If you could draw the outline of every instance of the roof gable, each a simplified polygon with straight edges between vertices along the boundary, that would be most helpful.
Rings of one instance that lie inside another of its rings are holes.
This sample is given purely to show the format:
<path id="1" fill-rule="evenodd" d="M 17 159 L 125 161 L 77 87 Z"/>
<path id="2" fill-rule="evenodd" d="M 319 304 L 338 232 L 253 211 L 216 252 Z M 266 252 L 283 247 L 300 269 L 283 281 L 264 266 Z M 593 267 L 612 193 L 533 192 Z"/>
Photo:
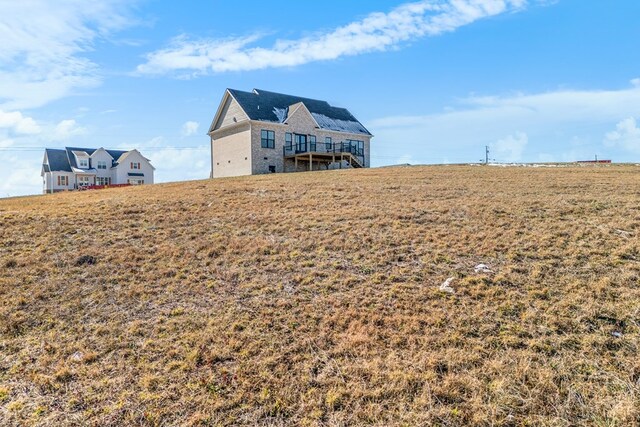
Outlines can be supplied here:
<path id="1" fill-rule="evenodd" d="M 248 120 L 249 117 L 235 98 L 231 95 L 229 90 L 226 90 L 216 114 L 209 128 L 209 132 L 212 132 L 221 128 L 229 126 L 242 121 Z"/>
<path id="2" fill-rule="evenodd" d="M 256 89 L 252 92 L 248 92 L 231 89 L 226 90 L 240 105 L 249 118 L 253 120 L 269 122 L 284 123 L 289 114 L 289 107 L 302 102 L 321 128 L 335 131 L 371 135 L 369 131 L 346 109 L 331 106 L 328 102 Z"/>
<path id="3" fill-rule="evenodd" d="M 283 123 L 289 124 L 293 121 L 300 120 L 301 116 L 305 116 L 312 121 L 313 121 L 315 126 L 319 127 L 313 116 L 303 102 L 299 102 L 299 103 L 292 105 L 288 108 L 287 116 Z"/>
<path id="4" fill-rule="evenodd" d="M 71 168 L 69 162 L 66 150 L 62 149 L 45 149 L 45 158 L 48 162 L 48 167 L 49 168 L 45 167 L 45 172 L 54 171 L 52 172 L 58 171 L 71 172 Z"/>
<path id="5" fill-rule="evenodd" d="M 136 155 L 141 159 L 147 162 L 148 166 L 155 170 L 155 167 L 150 163 L 150 159 L 147 158 L 142 155 L 138 150 L 134 149 L 127 152 L 125 152 L 117 159 L 117 163 L 120 164 L 126 160 L 129 156 L 134 155 L 135 158 L 137 156 Z"/>
<path id="6" fill-rule="evenodd" d="M 114 158 L 108 151 L 101 147 L 101 148 L 96 149 L 92 155 L 91 153 L 91 156 L 92 158 L 97 157 L 100 153 L 104 153 L 108 155 L 113 160 Z"/>
<path id="7" fill-rule="evenodd" d="M 78 166 L 75 159 L 73 152 L 78 151 L 87 153 L 90 157 L 99 149 L 93 148 L 64 147 L 66 148 L 69 163 L 71 167 L 77 168 Z M 112 166 L 116 166 L 116 160 L 121 156 L 128 151 L 118 150 L 104 150 L 115 160 Z"/>

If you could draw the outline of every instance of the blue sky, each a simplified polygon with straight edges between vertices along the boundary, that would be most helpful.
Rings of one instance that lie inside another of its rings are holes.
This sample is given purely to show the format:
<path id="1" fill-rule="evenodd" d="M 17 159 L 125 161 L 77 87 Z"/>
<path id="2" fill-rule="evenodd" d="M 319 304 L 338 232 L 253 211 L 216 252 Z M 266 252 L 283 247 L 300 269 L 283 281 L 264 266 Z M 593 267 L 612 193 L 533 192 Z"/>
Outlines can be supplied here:
<path id="1" fill-rule="evenodd" d="M 207 129 L 226 87 L 244 90 L 258 88 L 326 100 L 347 108 L 374 133 L 371 156 L 373 166 L 400 163 L 471 163 L 483 157 L 485 144 L 491 147 L 491 157 L 499 162 L 573 161 L 597 156 L 620 162 L 640 162 L 640 57 L 638 53 L 640 2 L 633 0 L 454 0 L 341 2 L 244 1 L 242 7 L 218 0 L 179 2 L 104 0 L 100 2 L 28 0 L 20 2 L 0 2 L 0 156 L 0 196 L 40 193 L 42 147 L 78 146 L 139 149 L 155 164 L 157 182 L 207 178 L 210 169 Z"/>

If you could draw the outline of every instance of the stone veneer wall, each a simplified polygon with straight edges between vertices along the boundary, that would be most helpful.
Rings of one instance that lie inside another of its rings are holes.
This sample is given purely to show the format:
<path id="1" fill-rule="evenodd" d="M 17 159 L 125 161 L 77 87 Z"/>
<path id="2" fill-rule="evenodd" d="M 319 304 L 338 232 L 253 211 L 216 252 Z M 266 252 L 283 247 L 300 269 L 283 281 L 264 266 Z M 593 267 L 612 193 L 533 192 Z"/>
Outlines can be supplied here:
<path id="1" fill-rule="evenodd" d="M 325 144 L 325 137 L 331 137 L 333 143 L 338 143 L 348 139 L 364 141 L 365 157 L 365 167 L 370 167 L 370 136 L 366 135 L 327 131 L 317 128 L 313 119 L 306 109 L 300 107 L 288 120 L 288 124 L 284 124 L 256 121 L 251 121 L 252 169 L 252 174 L 262 174 L 269 173 L 269 166 L 274 165 L 277 173 L 284 172 L 293 172 L 295 168 L 293 160 L 285 162 L 283 151 L 286 133 L 310 135 L 315 135 L 318 144 Z M 275 149 L 261 148 L 261 130 L 271 130 L 275 132 Z M 308 171 L 308 163 L 298 161 L 298 171 Z M 314 164 L 313 170 L 318 170 L 318 165 Z M 325 166 L 321 166 L 321 170 L 325 170 Z"/>

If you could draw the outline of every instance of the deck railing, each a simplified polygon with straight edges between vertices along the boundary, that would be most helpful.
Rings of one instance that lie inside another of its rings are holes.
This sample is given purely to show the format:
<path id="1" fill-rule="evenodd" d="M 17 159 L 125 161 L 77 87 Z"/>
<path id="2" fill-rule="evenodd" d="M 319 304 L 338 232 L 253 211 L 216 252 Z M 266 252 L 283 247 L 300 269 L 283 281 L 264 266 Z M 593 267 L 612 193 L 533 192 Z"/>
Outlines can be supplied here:
<path id="1" fill-rule="evenodd" d="M 285 144 L 283 148 L 283 156 L 290 156 L 298 154 L 312 153 L 331 154 L 349 153 L 359 158 L 364 158 L 364 148 L 358 147 L 357 143 L 349 142 L 323 143 L 306 141 L 302 143 L 294 143 L 290 145 Z"/>

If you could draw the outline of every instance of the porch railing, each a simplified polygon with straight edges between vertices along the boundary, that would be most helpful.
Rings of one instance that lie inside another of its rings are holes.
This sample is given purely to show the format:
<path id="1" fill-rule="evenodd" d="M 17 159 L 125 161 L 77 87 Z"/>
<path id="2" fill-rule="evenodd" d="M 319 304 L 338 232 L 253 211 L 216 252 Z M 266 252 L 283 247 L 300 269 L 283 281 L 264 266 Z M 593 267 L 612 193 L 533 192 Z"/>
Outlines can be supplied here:
<path id="1" fill-rule="evenodd" d="M 356 143 L 348 142 L 324 143 L 307 141 L 302 143 L 293 143 L 289 145 L 285 144 L 283 148 L 283 156 L 290 156 L 300 154 L 310 153 L 331 154 L 350 153 L 351 155 L 364 159 L 364 148 L 358 146 Z"/>

